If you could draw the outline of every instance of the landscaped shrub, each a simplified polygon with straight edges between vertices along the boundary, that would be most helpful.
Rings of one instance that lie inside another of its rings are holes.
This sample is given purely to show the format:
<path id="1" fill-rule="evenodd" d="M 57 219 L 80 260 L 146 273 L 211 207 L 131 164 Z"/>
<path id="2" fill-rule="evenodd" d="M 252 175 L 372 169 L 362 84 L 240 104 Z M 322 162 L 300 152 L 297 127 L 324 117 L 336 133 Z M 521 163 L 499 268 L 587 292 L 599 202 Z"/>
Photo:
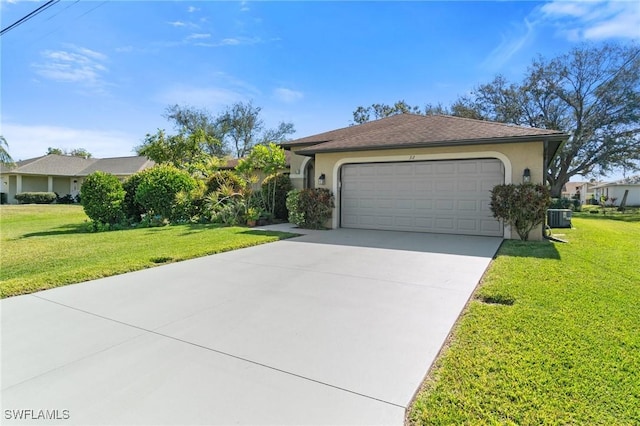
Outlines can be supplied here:
<path id="1" fill-rule="evenodd" d="M 74 197 L 70 194 L 67 194 L 61 197 L 58 193 L 55 193 L 56 197 L 55 203 L 60 204 L 72 204 L 76 202 Z"/>
<path id="2" fill-rule="evenodd" d="M 289 176 L 282 174 L 276 174 L 268 177 L 263 180 L 261 188 L 262 197 L 265 201 L 265 207 L 267 211 L 272 211 L 275 218 L 278 219 L 287 219 L 288 213 L 286 202 L 288 192 L 293 189 Z"/>
<path id="3" fill-rule="evenodd" d="M 232 188 L 233 192 L 241 193 L 246 191 L 247 187 L 247 184 L 243 178 L 231 170 L 218 170 L 211 175 L 207 181 L 206 186 L 206 193 L 209 194 L 214 193 L 220 189 L 223 185 Z"/>
<path id="4" fill-rule="evenodd" d="M 203 182 L 199 180 L 196 180 L 196 187 L 189 191 L 182 191 L 176 194 L 175 203 L 172 215 L 172 221 L 185 222 L 196 222 L 200 219 L 204 205 L 205 199 L 205 186 Z"/>
<path id="5" fill-rule="evenodd" d="M 123 221 L 124 217 L 124 213 L 122 208 L 125 192 L 121 183 L 116 176 L 104 172 L 98 171 L 88 175 L 81 187 L 81 197 L 84 210 L 87 215 L 94 223 L 94 230 L 98 230 L 98 224 L 106 224 L 110 226 Z"/>
<path id="6" fill-rule="evenodd" d="M 246 219 L 246 214 L 248 209 L 246 200 L 242 197 L 241 193 L 234 192 L 232 188 L 223 185 L 219 190 L 209 195 L 205 199 L 205 208 L 206 214 L 212 222 L 226 224 L 224 225 L 233 226 L 244 223 Z"/>
<path id="7" fill-rule="evenodd" d="M 545 185 L 526 183 L 517 185 L 513 184 L 499 185 L 495 186 L 491 192 L 491 200 L 490 207 L 494 217 L 505 221 L 513 227 L 523 241 L 527 240 L 531 230 L 544 222 L 546 212 L 551 202 L 549 189 Z"/>
<path id="8" fill-rule="evenodd" d="M 289 210 L 289 221 L 303 228 L 314 229 L 323 229 L 326 222 L 331 216 L 334 205 L 334 201 L 333 196 L 329 190 L 324 188 L 316 188 L 314 189 L 294 190 L 289 192 L 287 199 L 287 207 Z"/>
<path id="9" fill-rule="evenodd" d="M 125 193 L 123 204 L 123 210 L 125 215 L 128 220 L 134 223 L 139 223 L 146 212 L 145 206 L 136 201 L 135 197 L 137 189 L 143 177 L 141 171 L 130 176 L 124 181 L 123 186 Z"/>
<path id="10" fill-rule="evenodd" d="M 15 199 L 21 204 L 49 204 L 53 203 L 56 199 L 56 194 L 52 192 L 23 192 L 15 195 Z"/>
<path id="11" fill-rule="evenodd" d="M 562 198 L 552 198 L 551 203 L 549 207 L 551 209 L 570 209 L 573 211 L 581 211 L 581 203 L 579 199 L 571 199 L 564 197 Z"/>
<path id="12" fill-rule="evenodd" d="M 564 197 L 562 198 L 552 198 L 550 203 L 549 208 L 554 209 L 567 209 L 571 208 L 572 203 L 570 199 Z"/>
<path id="13" fill-rule="evenodd" d="M 159 165 L 141 172 L 141 179 L 136 188 L 134 200 L 145 208 L 146 214 L 156 216 L 173 221 L 182 219 L 181 214 L 181 209 L 176 210 L 177 202 L 177 194 L 194 190 L 197 186 L 196 180 L 192 177 L 187 172 L 170 165 Z"/>

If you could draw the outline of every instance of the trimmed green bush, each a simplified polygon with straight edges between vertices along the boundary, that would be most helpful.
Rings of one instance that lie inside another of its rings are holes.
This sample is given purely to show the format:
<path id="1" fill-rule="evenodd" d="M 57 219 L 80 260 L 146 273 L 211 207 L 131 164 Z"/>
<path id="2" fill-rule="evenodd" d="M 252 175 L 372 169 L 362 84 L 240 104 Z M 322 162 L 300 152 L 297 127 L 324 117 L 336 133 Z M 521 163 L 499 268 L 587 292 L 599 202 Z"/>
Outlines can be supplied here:
<path id="1" fill-rule="evenodd" d="M 148 214 L 161 217 L 173 221 L 183 219 L 181 212 L 182 208 L 176 210 L 177 202 L 177 195 L 182 192 L 190 192 L 197 187 L 196 180 L 192 177 L 187 172 L 170 165 L 158 165 L 140 172 L 142 177 L 137 187 L 134 198 L 135 202 L 143 206 Z"/>
<path id="2" fill-rule="evenodd" d="M 274 217 L 277 219 L 287 219 L 288 213 L 286 202 L 288 192 L 293 189 L 289 176 L 282 174 L 276 174 L 268 177 L 263 180 L 261 188 L 262 196 L 265 202 L 265 209 L 268 211 L 273 211 Z"/>
<path id="3" fill-rule="evenodd" d="M 294 190 L 289 192 L 287 199 L 287 207 L 289 210 L 289 221 L 303 228 L 312 229 L 324 229 L 326 221 L 331 217 L 334 205 L 334 199 L 332 194 L 328 189 L 322 188 L 313 188 L 315 189 Z"/>
<path id="4" fill-rule="evenodd" d="M 571 199 L 564 197 L 562 198 L 552 198 L 551 203 L 549 207 L 551 209 L 570 209 L 573 211 L 581 211 L 581 204 L 579 199 Z"/>
<path id="5" fill-rule="evenodd" d="M 545 186 L 540 184 L 525 183 L 516 185 L 515 184 L 497 185 L 492 189 L 490 207 L 494 217 L 505 221 L 513 227 L 523 241 L 527 241 L 531 230 L 545 221 L 545 214 L 551 202 L 549 189 Z"/>
<path id="6" fill-rule="evenodd" d="M 49 204 L 53 203 L 56 199 L 56 194 L 53 192 L 23 192 L 15 195 L 15 199 L 21 204 Z"/>
<path id="7" fill-rule="evenodd" d="M 137 189 L 141 181 L 143 176 L 141 172 L 138 172 L 128 177 L 123 184 L 123 187 L 125 191 L 125 195 L 123 203 L 123 210 L 126 217 L 130 222 L 138 223 L 142 220 L 142 216 L 146 213 L 146 208 L 135 199 Z"/>
<path id="8" fill-rule="evenodd" d="M 124 213 L 122 207 L 125 194 L 122 184 L 115 175 L 98 171 L 88 175 L 81 187 L 81 198 L 83 207 L 86 214 L 94 223 L 94 229 L 98 229 L 96 224 L 102 224 L 113 225 L 122 222 L 124 218 Z"/>
<path id="9" fill-rule="evenodd" d="M 56 204 L 74 204 L 76 201 L 74 197 L 70 194 L 67 194 L 63 196 L 61 196 L 57 193 L 55 193 L 56 197 Z"/>

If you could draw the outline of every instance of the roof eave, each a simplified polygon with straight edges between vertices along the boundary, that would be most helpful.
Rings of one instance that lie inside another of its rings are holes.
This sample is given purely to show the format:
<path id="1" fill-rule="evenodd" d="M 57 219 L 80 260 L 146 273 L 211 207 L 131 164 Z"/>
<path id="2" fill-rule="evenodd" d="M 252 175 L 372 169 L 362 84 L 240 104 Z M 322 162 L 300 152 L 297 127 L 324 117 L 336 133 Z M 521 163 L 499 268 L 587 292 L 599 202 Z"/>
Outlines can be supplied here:
<path id="1" fill-rule="evenodd" d="M 558 148 L 569 136 L 565 134 L 551 134 L 549 135 L 519 136 L 515 137 L 493 138 L 488 138 L 461 140 L 452 140 L 429 142 L 397 144 L 390 144 L 371 146 L 343 147 L 322 149 L 320 145 L 314 150 L 312 145 L 312 147 L 296 151 L 296 154 L 305 155 L 310 155 L 324 153 L 358 151 L 386 150 L 391 149 L 424 148 L 435 147 L 458 146 L 489 144 L 522 143 L 531 142 L 542 142 L 547 141 L 554 142 L 558 142 L 558 146 L 554 152 L 554 156 Z"/>
<path id="2" fill-rule="evenodd" d="M 279 145 L 285 150 L 289 150 L 289 152 L 291 148 L 294 148 L 308 146 L 312 146 L 317 145 L 328 142 L 332 142 L 329 140 L 319 140 L 321 141 L 304 142 L 296 143 L 295 141 L 291 142 L 284 142 Z"/>

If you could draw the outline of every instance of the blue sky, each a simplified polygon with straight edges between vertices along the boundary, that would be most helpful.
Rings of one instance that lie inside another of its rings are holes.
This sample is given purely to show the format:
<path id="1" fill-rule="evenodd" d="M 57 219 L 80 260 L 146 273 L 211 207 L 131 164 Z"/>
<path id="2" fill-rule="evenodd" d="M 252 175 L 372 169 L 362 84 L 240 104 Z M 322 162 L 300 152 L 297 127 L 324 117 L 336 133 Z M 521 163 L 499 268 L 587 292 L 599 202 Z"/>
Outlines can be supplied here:
<path id="1" fill-rule="evenodd" d="M 266 125 L 274 127 L 282 120 L 295 123 L 295 138 L 350 125 L 355 107 L 401 100 L 422 106 L 428 103 L 445 105 L 500 73 L 511 79 L 519 79 L 532 59 L 540 54 L 551 58 L 582 42 L 625 41 L 640 39 L 640 3 L 628 1 L 602 2 L 332 2 L 92 1 L 62 1 L 26 23 L 6 33 L 1 39 L 1 132 L 6 138 L 14 160 L 43 155 L 49 146 L 70 149 L 83 147 L 97 157 L 133 155 L 133 148 L 158 128 L 172 129 L 162 116 L 166 107 L 175 103 L 205 108 L 215 114 L 234 102 L 252 100 L 261 110 Z M 43 1 L 0 1 L 2 29 L 38 7 Z"/>

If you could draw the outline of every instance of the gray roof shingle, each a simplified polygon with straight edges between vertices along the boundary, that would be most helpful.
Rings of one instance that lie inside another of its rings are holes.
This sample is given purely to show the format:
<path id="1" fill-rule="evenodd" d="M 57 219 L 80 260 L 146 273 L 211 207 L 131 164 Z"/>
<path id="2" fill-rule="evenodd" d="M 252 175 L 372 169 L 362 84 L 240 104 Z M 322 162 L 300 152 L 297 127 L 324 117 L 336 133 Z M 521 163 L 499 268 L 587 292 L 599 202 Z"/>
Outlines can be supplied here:
<path id="1" fill-rule="evenodd" d="M 433 115 L 427 116 L 411 114 L 400 114 L 358 125 L 322 133 L 282 143 L 284 148 L 303 147 L 297 153 L 306 154 L 371 149 L 382 149 L 417 146 L 430 146 L 459 145 L 475 143 L 491 143 L 512 142 L 528 140 L 540 140 L 546 138 L 560 141 L 567 139 L 568 135 L 562 132 L 552 130 L 532 128 L 444 115 Z"/>
<path id="2" fill-rule="evenodd" d="M 96 171 L 101 171 L 117 175 L 130 175 L 156 164 L 145 157 L 134 156 L 130 157 L 108 158 L 101 159 L 93 158 L 86 159 L 79 157 L 51 154 L 48 155 L 16 162 L 15 166 L 11 168 L 2 167 L 2 173 L 6 173 L 30 175 L 69 176 L 86 176 Z"/>

